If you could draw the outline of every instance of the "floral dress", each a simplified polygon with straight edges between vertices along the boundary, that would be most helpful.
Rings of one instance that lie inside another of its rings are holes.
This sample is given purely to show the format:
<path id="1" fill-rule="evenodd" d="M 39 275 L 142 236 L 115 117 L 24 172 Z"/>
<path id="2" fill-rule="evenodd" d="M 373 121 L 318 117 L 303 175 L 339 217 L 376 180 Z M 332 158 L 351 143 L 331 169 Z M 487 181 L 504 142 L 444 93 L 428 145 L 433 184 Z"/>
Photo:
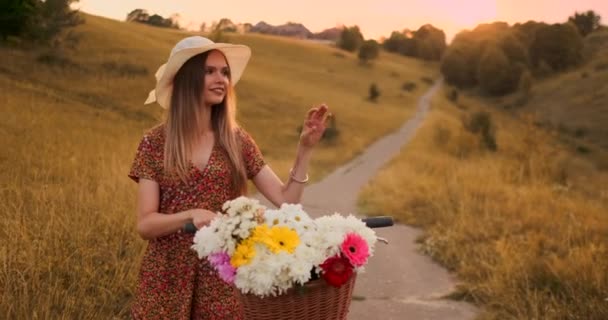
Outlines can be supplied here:
<path id="1" fill-rule="evenodd" d="M 233 287 L 224 283 L 205 259 L 200 260 L 191 248 L 193 235 L 180 232 L 150 240 L 141 264 L 136 296 L 132 308 L 132 318 L 137 319 L 241 319 L 240 308 L 234 294 Z M 159 213 L 171 214 L 190 209 L 201 208 L 216 212 L 220 210 L 223 203 L 240 195 L 232 183 L 232 166 L 227 152 L 217 142 L 213 147 L 208 163 L 204 169 L 200 169 L 191 163 L 188 184 L 171 177 L 163 171 L 163 157 L 165 137 L 164 125 L 159 125 L 146 133 L 140 143 L 135 158 L 128 176 L 136 182 L 141 178 L 157 181 L 160 189 L 159 202 Z M 253 178 L 265 164 L 259 149 L 249 134 L 242 129 L 237 130 L 242 147 L 242 155 L 245 162 L 248 178 Z"/>

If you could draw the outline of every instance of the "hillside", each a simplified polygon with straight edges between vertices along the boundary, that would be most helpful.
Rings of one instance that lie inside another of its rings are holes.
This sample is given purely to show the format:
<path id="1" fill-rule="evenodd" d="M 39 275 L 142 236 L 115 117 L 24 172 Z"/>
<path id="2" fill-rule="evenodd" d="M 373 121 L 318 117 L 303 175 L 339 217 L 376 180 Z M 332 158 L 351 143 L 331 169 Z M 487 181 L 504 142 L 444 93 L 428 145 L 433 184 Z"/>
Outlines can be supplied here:
<path id="1" fill-rule="evenodd" d="M 420 240 L 421 250 L 455 272 L 462 283 L 451 297 L 467 300 L 479 305 L 482 311 L 478 319 L 606 319 L 608 315 L 605 293 L 608 289 L 608 211 L 608 154 L 606 150 L 608 71 L 603 67 L 606 57 L 606 50 L 601 50 L 582 68 L 537 81 L 528 100 L 522 100 L 519 94 L 498 98 L 481 97 L 476 91 L 462 92 L 455 98 L 451 87 L 435 98 L 431 112 L 415 138 L 362 192 L 358 203 L 364 212 L 393 212 L 399 220 L 424 228 L 425 234 Z"/>
<path id="2" fill-rule="evenodd" d="M 181 31 L 156 28 L 140 24 L 119 22 L 85 14 L 86 23 L 73 30 L 80 40 L 75 48 L 56 52 L 35 48 L 0 47 L 0 106 L 0 141 L 2 145 L 0 181 L 0 238 L 4 244 L 0 257 L 0 318 L 13 319 L 49 318 L 92 319 L 128 318 L 128 310 L 144 244 L 135 233 L 135 185 L 126 176 L 142 133 L 160 120 L 161 107 L 142 104 L 153 85 L 156 68 L 165 60 L 172 46 L 186 34 Z M 258 142 L 268 162 L 280 176 L 285 177 L 292 163 L 297 141 L 297 131 L 307 109 L 314 104 L 326 101 L 336 117 L 338 137 L 323 143 L 314 153 L 310 178 L 317 179 L 351 158 L 372 141 L 400 125 L 412 111 L 417 98 L 428 86 L 420 78 L 436 76 L 435 65 L 384 53 L 373 67 L 359 65 L 356 57 L 331 47 L 290 39 L 259 35 L 233 36 L 232 41 L 251 45 L 253 52 L 252 60 L 237 88 L 239 103 L 239 120 Z M 367 102 L 368 87 L 375 81 L 382 92 L 378 103 Z M 410 93 L 401 90 L 403 82 L 414 82 L 418 88 Z"/>
<path id="3" fill-rule="evenodd" d="M 603 30 L 590 35 L 585 39 L 586 45 L 592 55 L 583 67 L 540 81 L 534 87 L 530 99 L 521 107 L 520 112 L 532 112 L 544 123 L 572 137 L 577 138 L 589 144 L 588 149 L 602 148 L 608 152 L 608 30 Z"/>

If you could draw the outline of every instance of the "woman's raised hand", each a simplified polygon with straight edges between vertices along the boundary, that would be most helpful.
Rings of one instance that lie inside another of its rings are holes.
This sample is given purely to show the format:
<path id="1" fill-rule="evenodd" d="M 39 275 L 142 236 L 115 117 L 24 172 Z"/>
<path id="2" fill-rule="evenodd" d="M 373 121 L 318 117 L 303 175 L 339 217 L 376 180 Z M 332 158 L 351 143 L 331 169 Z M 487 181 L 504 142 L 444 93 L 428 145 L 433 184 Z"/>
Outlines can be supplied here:
<path id="1" fill-rule="evenodd" d="M 331 115 L 328 108 L 325 104 L 321 104 L 320 106 L 311 108 L 308 112 L 303 127 L 300 137 L 300 146 L 307 148 L 311 148 L 315 146 L 320 140 L 326 128 L 326 121 Z"/>

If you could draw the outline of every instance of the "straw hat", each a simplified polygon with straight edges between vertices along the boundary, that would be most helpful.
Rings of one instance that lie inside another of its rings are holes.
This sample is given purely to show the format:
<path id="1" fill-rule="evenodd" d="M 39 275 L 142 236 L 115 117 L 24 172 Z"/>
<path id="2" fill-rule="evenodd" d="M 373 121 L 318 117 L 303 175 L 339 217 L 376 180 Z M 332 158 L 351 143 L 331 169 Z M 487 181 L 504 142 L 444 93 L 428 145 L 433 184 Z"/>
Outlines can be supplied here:
<path id="1" fill-rule="evenodd" d="M 155 75 L 157 81 L 155 89 L 150 92 L 147 99 L 144 104 L 148 104 L 157 101 L 163 108 L 167 109 L 170 105 L 174 76 L 185 62 L 195 55 L 211 50 L 218 50 L 222 52 L 226 58 L 231 74 L 231 82 L 234 86 L 241 77 L 251 55 L 251 49 L 244 45 L 238 45 L 223 43 L 216 43 L 206 38 L 199 36 L 191 36 L 179 41 L 172 50 L 167 62 L 159 67 Z"/>

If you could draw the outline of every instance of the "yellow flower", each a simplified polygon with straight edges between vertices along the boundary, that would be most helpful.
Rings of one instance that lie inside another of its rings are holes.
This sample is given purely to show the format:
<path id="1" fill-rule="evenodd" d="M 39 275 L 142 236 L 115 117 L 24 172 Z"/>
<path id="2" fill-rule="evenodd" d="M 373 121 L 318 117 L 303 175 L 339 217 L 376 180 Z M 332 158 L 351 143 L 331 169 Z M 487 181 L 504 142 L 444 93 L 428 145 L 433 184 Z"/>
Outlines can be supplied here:
<path id="1" fill-rule="evenodd" d="M 250 239 L 252 242 L 259 243 L 265 245 L 273 252 L 277 252 L 279 249 L 271 237 L 271 229 L 265 224 L 256 227 L 254 230 Z"/>
<path id="2" fill-rule="evenodd" d="M 268 247 L 274 252 L 272 253 L 277 253 L 282 250 L 289 252 L 290 254 L 293 253 L 300 242 L 297 232 L 287 227 L 281 227 L 273 226 L 270 230 L 270 237 L 273 243 L 273 247 Z"/>
<path id="3" fill-rule="evenodd" d="M 243 265 L 248 265 L 255 256 L 254 241 L 246 240 L 237 246 L 235 252 L 231 258 L 230 262 L 233 267 L 237 268 Z"/>

